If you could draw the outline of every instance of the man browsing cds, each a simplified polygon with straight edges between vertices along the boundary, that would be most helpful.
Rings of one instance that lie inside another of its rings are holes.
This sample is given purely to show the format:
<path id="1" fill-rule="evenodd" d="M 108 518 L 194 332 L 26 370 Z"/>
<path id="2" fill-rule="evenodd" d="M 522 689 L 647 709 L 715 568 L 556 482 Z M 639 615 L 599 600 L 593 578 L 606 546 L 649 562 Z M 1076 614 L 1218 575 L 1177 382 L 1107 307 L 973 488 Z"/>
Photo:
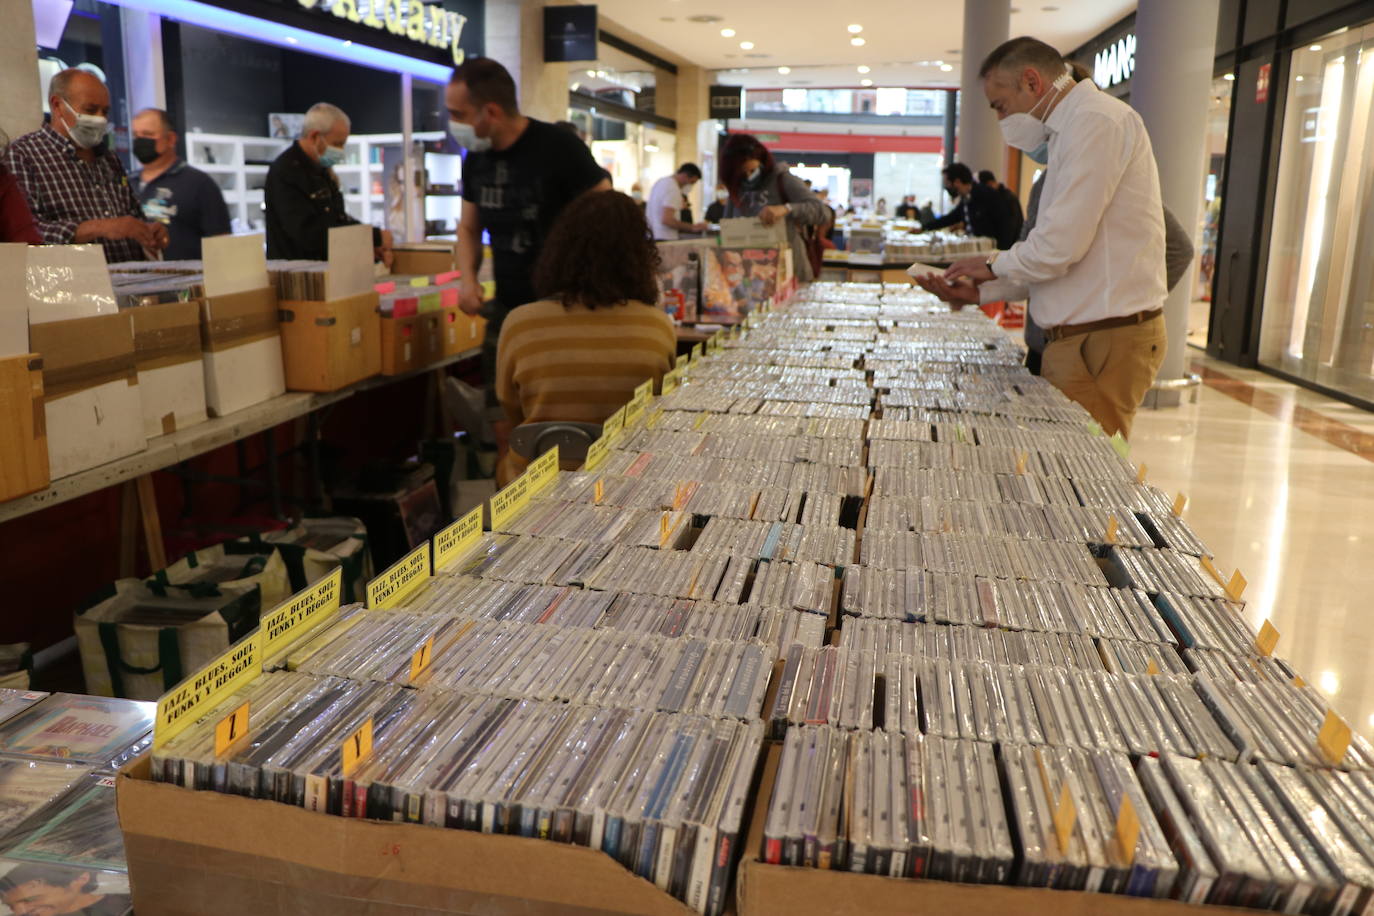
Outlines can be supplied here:
<path id="1" fill-rule="evenodd" d="M 988 258 L 974 257 L 957 261 L 943 274 L 946 282 L 982 284 L 998 278 L 1025 290 L 1031 302 L 1032 319 L 1047 331 L 1042 374 L 1069 397 L 1084 406 L 1108 434 L 1129 435 L 1132 420 L 1164 357 L 1167 342 L 1161 304 L 1167 296 L 1164 263 L 1165 234 L 1157 169 L 1146 129 L 1139 115 L 1086 80 L 1077 84 L 1059 52 L 1037 39 L 1022 37 L 1006 42 L 991 53 L 980 69 L 986 97 L 998 116 L 1005 141 L 1035 157 L 1047 155 L 1048 163 L 1036 224 L 1025 240 Z"/>

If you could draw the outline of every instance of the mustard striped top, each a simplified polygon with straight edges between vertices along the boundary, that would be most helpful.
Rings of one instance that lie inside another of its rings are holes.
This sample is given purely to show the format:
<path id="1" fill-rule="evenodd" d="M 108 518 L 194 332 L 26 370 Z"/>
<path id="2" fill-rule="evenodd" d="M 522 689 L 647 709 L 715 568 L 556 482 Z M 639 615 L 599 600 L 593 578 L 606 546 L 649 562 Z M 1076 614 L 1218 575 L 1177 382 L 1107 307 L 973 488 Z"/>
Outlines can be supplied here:
<path id="1" fill-rule="evenodd" d="M 676 353 L 676 334 L 672 321 L 662 309 L 639 302 L 593 309 L 580 306 L 566 307 L 556 300 L 543 300 L 516 308 L 506 318 L 499 337 L 497 363 L 497 395 L 511 423 L 562 421 L 601 423 L 632 397 L 635 388 L 651 377 L 657 390 L 663 374 L 672 368 Z"/>

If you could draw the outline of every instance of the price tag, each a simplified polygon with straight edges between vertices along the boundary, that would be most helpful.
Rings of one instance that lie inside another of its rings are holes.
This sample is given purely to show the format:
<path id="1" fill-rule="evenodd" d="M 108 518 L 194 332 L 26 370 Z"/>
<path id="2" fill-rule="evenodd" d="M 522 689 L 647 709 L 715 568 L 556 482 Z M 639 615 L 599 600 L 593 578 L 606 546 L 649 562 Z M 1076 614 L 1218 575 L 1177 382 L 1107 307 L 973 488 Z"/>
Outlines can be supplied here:
<path id="1" fill-rule="evenodd" d="M 357 730 L 344 740 L 341 747 L 342 757 L 342 771 L 345 778 L 352 776 L 359 764 L 367 760 L 371 755 L 373 747 L 373 720 L 370 716 Z"/>
<path id="2" fill-rule="evenodd" d="M 1069 791 L 1068 785 L 1065 781 L 1061 786 L 1060 794 L 1053 817 L 1056 834 L 1061 852 L 1067 854 L 1076 822 L 1076 806 Z"/>
<path id="3" fill-rule="evenodd" d="M 215 738 L 215 757 L 222 756 L 235 744 L 248 734 L 250 718 L 250 703 L 245 701 L 216 725 Z"/>
<path id="4" fill-rule="evenodd" d="M 1231 600 L 1237 603 L 1241 603 L 1243 594 L 1248 583 L 1245 578 L 1237 568 L 1231 578 L 1224 587 L 1227 595 Z"/>
<path id="5" fill-rule="evenodd" d="M 1294 675 L 1293 682 L 1294 686 L 1300 689 L 1304 688 L 1306 684 L 1305 680 L 1300 676 Z"/>
<path id="6" fill-rule="evenodd" d="M 1124 862 L 1130 865 L 1134 860 L 1136 847 L 1140 831 L 1140 823 L 1138 813 L 1129 796 L 1123 794 L 1117 816 L 1115 832 L 1118 848 Z"/>
<path id="7" fill-rule="evenodd" d="M 1147 465 L 1143 462 L 1138 466 L 1137 475 L 1137 482 L 1142 484 L 1146 481 L 1147 469 Z"/>
<path id="8" fill-rule="evenodd" d="M 1147 662 L 1146 674 L 1151 676 L 1158 675 L 1162 672 L 1161 671 L 1155 658 L 1151 657 Z"/>
<path id="9" fill-rule="evenodd" d="M 595 483 L 594 488 L 594 502 L 596 505 L 600 505 L 604 498 L 604 479 L 598 478 Z"/>
<path id="10" fill-rule="evenodd" d="M 433 646 L 435 637 L 431 635 L 421 647 L 413 654 L 410 667 L 409 682 L 413 684 L 424 674 L 428 671 L 432 663 Z"/>
<path id="11" fill-rule="evenodd" d="M 1105 538 L 1107 544 L 1117 544 L 1118 524 L 1116 516 L 1110 513 L 1108 519 Z"/>
<path id="12" fill-rule="evenodd" d="M 671 528 L 671 513 L 666 511 L 662 513 L 660 520 L 660 547 L 666 547 L 670 536 Z"/>
<path id="13" fill-rule="evenodd" d="M 1270 657 L 1279 639 L 1279 633 L 1269 620 L 1265 619 L 1256 640 L 1256 645 L 1260 655 L 1266 657 Z"/>
<path id="14" fill-rule="evenodd" d="M 1181 517 L 1187 505 L 1188 501 L 1187 496 L 1181 492 L 1177 494 L 1172 506 L 1172 514 L 1177 517 Z"/>
<path id="15" fill-rule="evenodd" d="M 1332 709 L 1328 709 L 1327 713 L 1318 735 L 1318 746 L 1327 760 L 1334 766 L 1340 765 L 1345 758 L 1352 736 L 1351 727 Z"/>
<path id="16" fill-rule="evenodd" d="M 1023 477 L 1027 471 L 1027 466 L 1029 457 L 1027 452 L 1023 451 L 1018 453 L 1016 467 L 1016 474 Z"/>

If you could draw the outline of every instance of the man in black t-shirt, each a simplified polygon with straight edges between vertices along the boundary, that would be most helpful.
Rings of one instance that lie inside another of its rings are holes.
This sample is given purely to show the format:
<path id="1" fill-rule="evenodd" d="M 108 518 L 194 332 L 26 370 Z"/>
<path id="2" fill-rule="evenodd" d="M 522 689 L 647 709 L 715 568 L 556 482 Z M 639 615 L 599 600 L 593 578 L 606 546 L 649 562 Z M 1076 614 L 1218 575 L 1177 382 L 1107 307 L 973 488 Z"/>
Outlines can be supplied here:
<path id="1" fill-rule="evenodd" d="M 1008 187 L 997 180 L 993 172 L 985 169 L 978 172 L 978 179 L 979 183 L 997 192 L 1004 206 L 1012 230 L 1018 239 L 1025 220 L 1025 216 L 1019 197 Z"/>
<path id="2" fill-rule="evenodd" d="M 469 314 L 483 314 L 488 320 L 483 348 L 483 372 L 489 408 L 498 408 L 494 387 L 496 346 L 503 320 L 510 310 L 535 300 L 532 275 L 546 237 L 565 205 L 589 190 L 610 190 L 610 182 L 584 143 L 567 130 L 520 114 L 514 81 L 502 65 L 488 58 L 473 58 L 455 69 L 446 91 L 450 134 L 468 153 L 464 163 L 462 216 L 458 230 L 458 267 L 462 273 L 460 307 Z M 494 263 L 495 299 L 484 304 L 478 277 L 484 230 L 489 233 Z"/>
<path id="3" fill-rule="evenodd" d="M 139 112 L 133 119 L 133 153 L 142 166 L 141 172 L 131 179 L 131 186 L 141 202 L 146 220 L 167 226 L 170 241 L 162 253 L 165 260 L 173 261 L 202 259 L 202 238 L 230 233 L 231 227 L 230 216 L 220 188 L 209 175 L 188 165 L 177 153 L 177 135 L 165 110 L 150 108 Z"/>
<path id="4" fill-rule="evenodd" d="M 1000 194 L 984 185 L 975 183 L 973 173 L 966 164 L 955 162 L 943 170 L 946 191 L 960 200 L 959 204 L 939 218 L 923 223 L 923 229 L 932 230 L 963 224 L 966 233 L 996 239 L 998 249 L 1005 250 L 1017 241 L 1010 216 Z"/>

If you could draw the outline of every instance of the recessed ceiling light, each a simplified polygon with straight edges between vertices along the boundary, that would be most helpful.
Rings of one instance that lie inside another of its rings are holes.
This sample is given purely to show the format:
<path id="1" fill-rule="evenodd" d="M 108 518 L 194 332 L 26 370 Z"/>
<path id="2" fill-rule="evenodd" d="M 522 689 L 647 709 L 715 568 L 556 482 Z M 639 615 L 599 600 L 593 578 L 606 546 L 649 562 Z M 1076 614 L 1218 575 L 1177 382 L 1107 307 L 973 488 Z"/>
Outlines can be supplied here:
<path id="1" fill-rule="evenodd" d="M 950 56 L 959 56 L 960 52 L 960 49 L 951 49 L 946 53 Z"/>
<path id="2" fill-rule="evenodd" d="M 871 72 L 871 68 L 866 65 L 861 65 L 857 67 L 857 72 L 861 74 L 866 74 Z"/>
<path id="3" fill-rule="evenodd" d="M 942 64 L 939 69 L 943 72 L 950 72 L 954 69 L 952 65 L 948 64 Z"/>
<path id="4" fill-rule="evenodd" d="M 1228 81 L 1234 81 L 1235 77 L 1233 73 L 1226 73 L 1223 78 Z"/>
<path id="5" fill-rule="evenodd" d="M 753 53 L 748 53 L 743 55 L 744 57 L 754 59 L 766 59 L 772 56 L 770 54 L 761 52 L 755 52 Z"/>
<path id="6" fill-rule="evenodd" d="M 723 28 L 720 32 L 722 37 L 730 38 L 736 36 L 736 31 L 731 28 Z"/>
<path id="7" fill-rule="evenodd" d="M 858 47 L 864 46 L 866 44 L 866 40 L 861 37 L 855 37 L 851 39 L 851 45 Z"/>
<path id="8" fill-rule="evenodd" d="M 791 68 L 787 66 L 781 66 L 777 68 L 777 72 L 782 75 L 787 75 L 791 73 Z"/>
<path id="9" fill-rule="evenodd" d="M 860 81 L 862 86 L 869 87 L 873 85 L 873 80 L 867 78 Z"/>
<path id="10" fill-rule="evenodd" d="M 1322 50 L 1322 45 L 1318 44 L 1314 44 L 1308 47 L 1310 51 L 1318 51 Z"/>
<path id="11" fill-rule="evenodd" d="M 863 26 L 859 24 L 850 24 L 848 27 L 848 32 L 852 34 L 860 34 L 863 30 Z"/>
<path id="12" fill-rule="evenodd" d="M 1051 5 L 1049 6 L 1044 6 L 1041 8 L 1043 12 L 1054 12 L 1058 11 L 1061 7 Z"/>
<path id="13" fill-rule="evenodd" d="M 754 49 L 755 44 L 751 41 L 743 41 L 739 43 L 739 48 L 746 51 Z"/>
<path id="14" fill-rule="evenodd" d="M 1296 78 L 1296 82 L 1300 82 L 1304 81 L 1304 76 L 1300 75 L 1299 74 Z"/>
<path id="15" fill-rule="evenodd" d="M 724 21 L 722 16 L 711 14 L 700 14 L 687 17 L 687 21 L 698 23 L 714 23 Z"/>
<path id="16" fill-rule="evenodd" d="M 660 21 L 667 22 L 675 22 L 677 18 L 673 17 L 666 16 L 664 17 L 660 17 Z"/>

